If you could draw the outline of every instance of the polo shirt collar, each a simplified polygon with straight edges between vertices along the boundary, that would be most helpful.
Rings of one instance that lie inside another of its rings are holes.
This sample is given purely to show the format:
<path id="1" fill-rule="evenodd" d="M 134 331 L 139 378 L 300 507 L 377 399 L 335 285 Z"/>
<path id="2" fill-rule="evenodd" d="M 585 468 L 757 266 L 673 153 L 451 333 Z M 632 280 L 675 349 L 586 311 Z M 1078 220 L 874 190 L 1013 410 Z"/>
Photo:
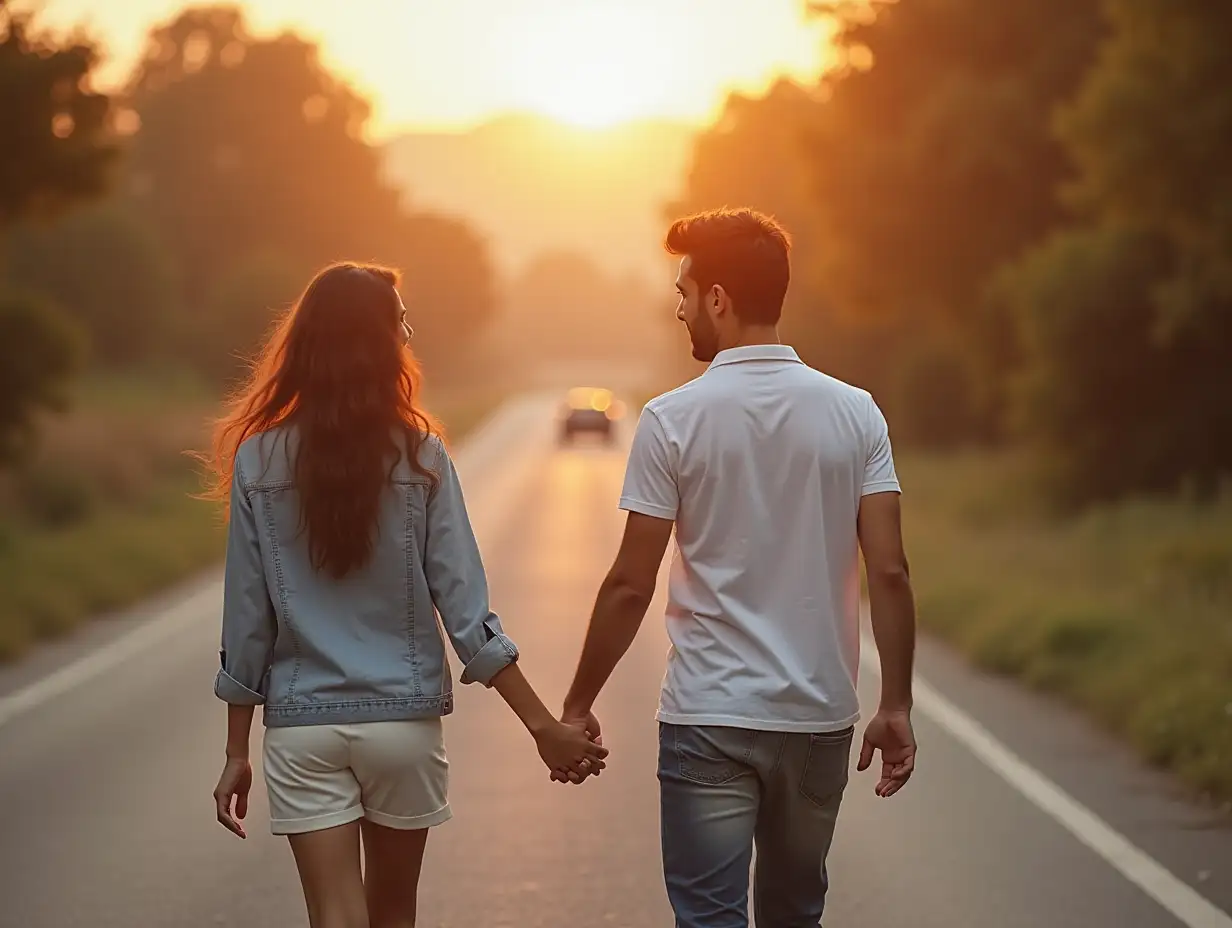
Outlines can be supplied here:
<path id="1" fill-rule="evenodd" d="M 795 349 L 788 345 L 778 344 L 760 344 L 733 348 L 720 351 L 709 365 L 707 370 L 726 365 L 754 361 L 778 361 L 788 363 L 802 363 Z"/>

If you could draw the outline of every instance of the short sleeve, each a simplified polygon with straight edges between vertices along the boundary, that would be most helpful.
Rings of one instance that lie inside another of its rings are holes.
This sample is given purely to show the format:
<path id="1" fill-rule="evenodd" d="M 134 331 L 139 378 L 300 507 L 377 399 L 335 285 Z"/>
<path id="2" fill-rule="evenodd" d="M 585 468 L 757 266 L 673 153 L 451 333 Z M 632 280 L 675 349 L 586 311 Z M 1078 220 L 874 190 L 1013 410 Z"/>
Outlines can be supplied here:
<path id="1" fill-rule="evenodd" d="M 634 436 L 628 461 L 623 489 L 619 504 L 620 509 L 663 519 L 674 520 L 677 515 L 679 499 L 676 458 L 661 420 L 648 406 L 642 411 Z"/>
<path id="2" fill-rule="evenodd" d="M 868 417 L 866 426 L 868 439 L 867 445 L 868 451 L 865 464 L 861 495 L 867 495 L 886 492 L 901 492 L 900 485 L 896 474 L 886 418 L 870 395 L 868 401 Z"/>

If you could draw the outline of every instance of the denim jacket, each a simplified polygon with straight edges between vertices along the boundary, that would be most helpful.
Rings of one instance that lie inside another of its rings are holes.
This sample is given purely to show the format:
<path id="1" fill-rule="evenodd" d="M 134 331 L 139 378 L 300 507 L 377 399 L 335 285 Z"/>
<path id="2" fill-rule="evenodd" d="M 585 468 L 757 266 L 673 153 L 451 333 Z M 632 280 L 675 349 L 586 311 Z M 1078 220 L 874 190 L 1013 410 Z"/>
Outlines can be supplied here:
<path id="1" fill-rule="evenodd" d="M 453 710 L 452 682 L 441 627 L 465 667 L 460 682 L 490 684 L 492 677 L 518 657 L 517 647 L 503 633 L 499 619 L 490 609 L 487 581 L 455 468 L 442 442 L 434 436 L 421 444 L 420 461 L 440 478 L 437 486 L 410 468 L 404 452 L 383 495 L 373 553 L 367 565 L 339 581 L 312 568 L 291 463 L 295 430 L 285 427 L 251 437 L 238 449 L 231 492 L 222 624 L 221 667 L 215 681 L 215 695 L 233 705 L 264 705 L 264 723 L 270 727 L 408 719 L 446 715 Z"/>

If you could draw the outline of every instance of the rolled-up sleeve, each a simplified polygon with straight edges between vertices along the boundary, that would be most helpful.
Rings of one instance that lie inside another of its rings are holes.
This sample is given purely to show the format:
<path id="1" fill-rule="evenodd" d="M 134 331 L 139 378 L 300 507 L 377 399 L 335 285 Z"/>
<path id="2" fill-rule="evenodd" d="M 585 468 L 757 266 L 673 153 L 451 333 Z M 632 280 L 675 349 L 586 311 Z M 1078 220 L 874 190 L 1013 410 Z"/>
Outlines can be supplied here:
<path id="1" fill-rule="evenodd" d="M 499 618 L 490 608 L 488 583 L 477 542 L 468 515 L 459 479 L 450 456 L 440 444 L 436 470 L 440 481 L 428 497 L 424 566 L 429 589 L 445 630 L 464 668 L 460 679 L 463 684 L 477 682 L 489 686 L 493 677 L 518 658 L 518 648 L 503 632 Z"/>
<path id="2" fill-rule="evenodd" d="M 225 567 L 221 650 L 221 667 L 216 676 L 214 690 L 219 699 L 234 705 L 264 705 L 277 628 L 276 617 L 265 579 L 256 520 L 252 505 L 245 492 L 237 460 L 230 496 L 230 514 Z"/>

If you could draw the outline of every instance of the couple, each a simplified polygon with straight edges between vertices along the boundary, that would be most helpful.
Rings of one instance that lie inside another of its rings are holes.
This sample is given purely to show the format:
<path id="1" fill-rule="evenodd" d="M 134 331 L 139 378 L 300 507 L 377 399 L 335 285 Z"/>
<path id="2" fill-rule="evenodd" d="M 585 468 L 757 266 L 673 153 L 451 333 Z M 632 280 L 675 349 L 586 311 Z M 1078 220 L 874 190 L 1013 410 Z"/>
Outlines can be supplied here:
<path id="1" fill-rule="evenodd" d="M 249 382 L 220 424 L 215 447 L 216 489 L 230 500 L 221 661 L 214 692 L 229 705 L 226 763 L 215 793 L 218 821 L 241 838 L 252 777 L 248 746 L 254 706 L 264 706 L 263 764 L 273 833 L 289 835 L 313 928 L 411 927 L 427 829 L 450 818 L 441 718 L 454 708 L 442 628 L 465 667 L 460 680 L 495 688 L 532 735 L 553 780 L 577 783 L 604 770 L 606 753 L 592 706 L 644 619 L 673 527 L 676 535 L 666 618 L 671 645 L 658 715 L 663 867 L 678 928 L 746 928 L 752 848 L 757 846 L 754 898 L 758 928 L 818 926 L 827 888 L 826 859 L 847 777 L 857 711 L 859 553 L 863 553 L 881 669 L 881 707 L 865 728 L 858 769 L 882 755 L 877 795 L 892 796 L 911 777 L 916 750 L 910 719 L 915 616 L 901 538 L 897 482 L 885 420 L 869 394 L 810 369 L 778 338 L 777 327 L 789 281 L 788 237 L 774 220 L 748 210 L 720 210 L 675 222 L 666 247 L 680 257 L 677 316 L 688 328 L 695 358 L 710 363 L 704 375 L 648 403 L 636 428 L 620 505 L 628 514 L 623 542 L 598 594 L 579 665 L 559 720 L 549 712 L 517 666 L 518 651 L 490 607 L 485 574 L 451 458 L 432 424 L 416 405 L 417 369 L 407 346 L 411 333 L 392 271 L 348 264 L 329 268 L 314 280 L 271 338 Z"/>

